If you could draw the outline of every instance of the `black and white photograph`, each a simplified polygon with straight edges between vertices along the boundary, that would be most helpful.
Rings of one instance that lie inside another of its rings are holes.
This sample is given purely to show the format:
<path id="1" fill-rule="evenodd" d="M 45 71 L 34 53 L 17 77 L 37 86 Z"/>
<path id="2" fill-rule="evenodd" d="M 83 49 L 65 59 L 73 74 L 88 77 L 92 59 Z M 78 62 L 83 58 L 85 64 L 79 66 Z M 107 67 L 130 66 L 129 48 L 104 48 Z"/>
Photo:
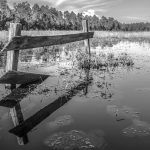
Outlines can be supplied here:
<path id="1" fill-rule="evenodd" d="M 150 150 L 150 0 L 0 0 L 0 150 Z"/>

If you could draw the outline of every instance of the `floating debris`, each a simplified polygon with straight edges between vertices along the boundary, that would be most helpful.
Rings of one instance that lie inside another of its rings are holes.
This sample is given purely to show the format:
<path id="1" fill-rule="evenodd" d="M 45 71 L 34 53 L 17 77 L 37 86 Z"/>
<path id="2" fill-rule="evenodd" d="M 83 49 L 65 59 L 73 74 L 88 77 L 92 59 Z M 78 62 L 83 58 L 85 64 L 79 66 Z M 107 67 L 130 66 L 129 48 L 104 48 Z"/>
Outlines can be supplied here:
<path id="1" fill-rule="evenodd" d="M 133 120 L 134 119 L 139 119 L 139 115 L 140 113 L 135 111 L 134 109 L 127 106 L 123 106 L 123 108 L 119 108 L 118 106 L 114 105 L 108 105 L 106 109 L 107 109 L 107 112 L 111 115 L 116 118 L 116 121 L 122 121 L 126 119 L 126 118 L 129 119 Z"/>
<path id="2" fill-rule="evenodd" d="M 48 123 L 48 128 L 52 130 L 56 130 L 61 127 L 66 126 L 67 126 L 73 123 L 74 121 L 72 117 L 73 116 L 67 115 L 63 115 L 65 116 L 61 116 L 57 118 L 53 121 Z"/>
<path id="3" fill-rule="evenodd" d="M 125 136 L 133 137 L 137 136 L 141 136 L 139 137 L 144 136 L 149 136 L 150 134 L 150 124 L 146 122 L 138 120 L 139 119 L 135 119 L 134 121 L 133 119 L 133 125 L 130 126 L 124 129 L 122 130 L 124 131 L 122 131 Z"/>
<path id="4" fill-rule="evenodd" d="M 54 134 L 45 140 L 45 142 L 44 142 L 47 146 L 56 150 L 62 149 L 65 150 L 76 150 L 74 149 L 83 150 L 88 149 L 93 150 L 91 149 L 98 148 L 100 150 L 104 150 L 107 146 L 106 142 L 101 134 L 101 132 L 95 132 L 91 132 L 88 134 L 82 131 L 72 130 L 68 132 L 61 132 Z M 100 135 L 98 134 L 100 133 Z"/>

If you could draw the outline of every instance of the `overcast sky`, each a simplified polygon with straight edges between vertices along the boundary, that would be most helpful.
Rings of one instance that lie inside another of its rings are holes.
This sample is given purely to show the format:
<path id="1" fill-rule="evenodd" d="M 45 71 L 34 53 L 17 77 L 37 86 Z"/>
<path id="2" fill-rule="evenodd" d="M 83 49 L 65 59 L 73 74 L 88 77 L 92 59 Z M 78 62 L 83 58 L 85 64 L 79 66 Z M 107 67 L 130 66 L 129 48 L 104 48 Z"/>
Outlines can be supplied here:
<path id="1" fill-rule="evenodd" d="M 81 12 L 90 10 L 94 10 L 97 16 L 98 14 L 101 18 L 102 15 L 109 17 L 113 17 L 117 19 L 122 22 L 135 22 L 139 21 L 150 22 L 150 0 L 8 0 L 9 3 L 17 2 L 28 1 L 31 3 L 49 4 L 49 6 L 55 7 L 59 10 L 66 10 L 78 12 Z"/>

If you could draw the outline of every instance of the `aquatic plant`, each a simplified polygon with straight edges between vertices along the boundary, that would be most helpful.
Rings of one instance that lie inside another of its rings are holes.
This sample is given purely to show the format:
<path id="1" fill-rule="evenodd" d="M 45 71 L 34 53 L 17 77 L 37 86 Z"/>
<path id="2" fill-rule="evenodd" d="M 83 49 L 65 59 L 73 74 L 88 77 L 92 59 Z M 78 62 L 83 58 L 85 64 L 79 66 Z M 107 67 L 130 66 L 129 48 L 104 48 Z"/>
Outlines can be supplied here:
<path id="1" fill-rule="evenodd" d="M 47 146 L 53 149 L 58 150 L 62 149 L 63 150 L 83 150 L 88 149 L 92 150 L 99 149 L 107 149 L 107 144 L 104 138 L 104 136 L 102 132 L 97 131 L 86 133 L 82 131 L 74 130 L 73 130 L 66 132 L 62 132 L 56 133 L 47 138 L 44 142 Z"/>
<path id="2" fill-rule="evenodd" d="M 122 131 L 125 136 L 133 137 L 137 136 L 141 137 L 142 136 L 149 136 L 150 134 L 150 124 L 144 121 L 142 121 L 138 119 L 134 119 L 133 122 L 134 123 L 130 126 L 124 129 L 122 130 L 124 131 Z"/>
<path id="3" fill-rule="evenodd" d="M 89 54 L 86 53 L 82 51 L 78 51 L 76 55 L 76 57 L 79 69 L 89 68 L 90 67 L 92 69 L 100 69 L 105 71 L 106 69 L 110 68 L 123 67 L 128 66 L 126 67 L 131 67 L 135 64 L 134 63 L 132 59 L 128 54 L 124 53 L 122 53 L 117 56 L 116 56 L 112 53 L 108 53 L 106 54 L 102 52 L 99 55 L 93 54 L 92 53 L 89 61 Z"/>

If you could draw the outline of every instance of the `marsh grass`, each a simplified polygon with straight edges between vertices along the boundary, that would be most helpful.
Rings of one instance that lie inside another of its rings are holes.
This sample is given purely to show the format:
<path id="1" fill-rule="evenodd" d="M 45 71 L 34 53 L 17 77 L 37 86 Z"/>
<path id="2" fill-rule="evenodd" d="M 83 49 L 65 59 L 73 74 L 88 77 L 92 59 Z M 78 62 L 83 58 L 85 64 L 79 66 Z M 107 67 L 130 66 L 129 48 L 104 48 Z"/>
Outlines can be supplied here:
<path id="1" fill-rule="evenodd" d="M 111 31 L 95 31 L 95 37 L 110 37 L 125 38 L 150 38 L 150 32 L 127 32 L 117 31 L 119 32 Z"/>
<path id="2" fill-rule="evenodd" d="M 106 70 L 109 67 L 110 68 L 123 67 L 128 66 L 126 67 L 131 67 L 135 64 L 134 63 L 131 57 L 126 53 L 121 53 L 117 55 L 119 56 L 116 56 L 112 53 L 110 53 L 106 54 L 102 52 L 98 55 L 94 54 L 92 54 L 89 61 L 89 54 L 86 53 L 82 51 L 78 51 L 76 57 L 78 64 L 79 69 L 83 69 L 91 67 L 89 68 L 94 69 Z"/>

